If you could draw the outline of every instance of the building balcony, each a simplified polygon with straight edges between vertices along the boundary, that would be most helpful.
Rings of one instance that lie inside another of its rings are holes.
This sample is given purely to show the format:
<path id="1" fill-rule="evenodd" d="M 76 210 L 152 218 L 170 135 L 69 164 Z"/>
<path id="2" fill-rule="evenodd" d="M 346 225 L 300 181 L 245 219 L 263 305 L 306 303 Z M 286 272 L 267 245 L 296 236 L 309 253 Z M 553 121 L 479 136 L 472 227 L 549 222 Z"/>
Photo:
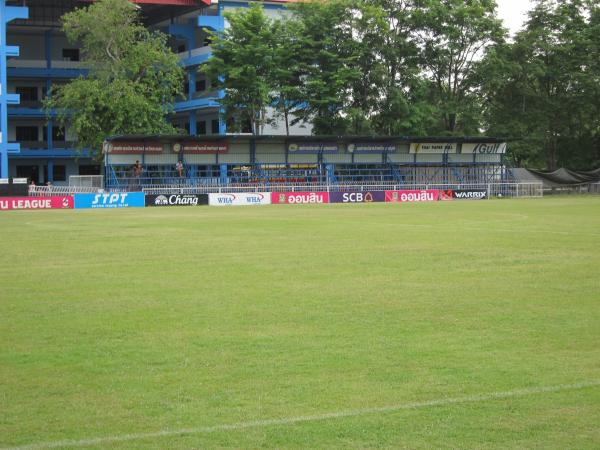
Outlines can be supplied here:
<path id="1" fill-rule="evenodd" d="M 209 59 L 212 53 L 212 48 L 209 46 L 206 46 L 179 53 L 180 63 L 185 67 L 193 66 L 201 64 Z"/>
<path id="2" fill-rule="evenodd" d="M 75 61 L 51 60 L 49 68 L 47 60 L 8 59 L 6 63 L 7 67 L 7 73 L 10 78 L 73 78 L 82 75 L 87 75 L 88 71 L 84 61 Z"/>

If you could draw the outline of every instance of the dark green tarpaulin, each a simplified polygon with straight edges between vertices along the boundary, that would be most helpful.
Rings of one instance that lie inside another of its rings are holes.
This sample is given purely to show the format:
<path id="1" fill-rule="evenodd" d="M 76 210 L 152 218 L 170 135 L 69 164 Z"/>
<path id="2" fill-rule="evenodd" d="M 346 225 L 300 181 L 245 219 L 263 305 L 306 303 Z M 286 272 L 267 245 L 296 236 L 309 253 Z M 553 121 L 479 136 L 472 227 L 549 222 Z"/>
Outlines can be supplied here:
<path id="1" fill-rule="evenodd" d="M 563 168 L 550 172 L 528 169 L 530 173 L 544 182 L 544 185 L 551 186 L 580 185 L 600 182 L 600 169 L 589 171 L 575 171 Z"/>

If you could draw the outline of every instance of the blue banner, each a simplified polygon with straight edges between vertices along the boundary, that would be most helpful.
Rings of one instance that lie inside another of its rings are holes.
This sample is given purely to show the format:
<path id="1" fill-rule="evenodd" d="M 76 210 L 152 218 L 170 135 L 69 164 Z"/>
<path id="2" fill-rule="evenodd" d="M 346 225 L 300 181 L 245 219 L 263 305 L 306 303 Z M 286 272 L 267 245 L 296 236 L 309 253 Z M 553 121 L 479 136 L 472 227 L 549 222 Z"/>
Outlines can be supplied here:
<path id="1" fill-rule="evenodd" d="M 110 193 L 88 194 L 74 194 L 74 206 L 76 209 L 89 208 L 115 208 L 138 207 L 145 207 L 145 196 L 143 192 L 131 192 L 127 193 Z"/>

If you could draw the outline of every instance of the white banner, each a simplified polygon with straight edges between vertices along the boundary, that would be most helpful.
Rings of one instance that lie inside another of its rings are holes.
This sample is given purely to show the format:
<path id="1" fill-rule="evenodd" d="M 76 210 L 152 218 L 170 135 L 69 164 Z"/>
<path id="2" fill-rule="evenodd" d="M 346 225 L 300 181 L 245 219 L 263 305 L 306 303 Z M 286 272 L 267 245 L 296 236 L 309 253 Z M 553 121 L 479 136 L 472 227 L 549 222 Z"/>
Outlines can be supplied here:
<path id="1" fill-rule="evenodd" d="M 271 194 L 263 192 L 264 193 L 209 193 L 209 205 L 214 206 L 241 206 L 264 205 L 271 204 Z"/>
<path id="2" fill-rule="evenodd" d="M 457 153 L 457 143 L 411 143 L 410 148 L 410 154 L 438 154 L 453 153 Z"/>
<path id="3" fill-rule="evenodd" d="M 466 144 L 462 144 L 462 153 L 465 154 L 506 154 L 507 143 L 474 143 L 468 144 L 464 143 Z"/>

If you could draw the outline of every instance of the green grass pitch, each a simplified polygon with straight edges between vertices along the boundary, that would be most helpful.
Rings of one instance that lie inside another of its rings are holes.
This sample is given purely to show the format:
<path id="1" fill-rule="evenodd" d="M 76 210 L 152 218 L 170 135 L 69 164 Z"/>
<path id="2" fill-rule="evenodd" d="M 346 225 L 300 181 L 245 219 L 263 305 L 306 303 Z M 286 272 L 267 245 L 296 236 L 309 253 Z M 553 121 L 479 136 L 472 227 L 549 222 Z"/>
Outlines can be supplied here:
<path id="1" fill-rule="evenodd" d="M 152 208 L 129 210 L 21 211 L 0 213 L 0 448 L 186 449 L 191 448 L 526 448 L 600 448 L 600 197 L 570 197 L 533 200 L 501 200 L 423 204 L 384 204 L 210 208 Z"/>

